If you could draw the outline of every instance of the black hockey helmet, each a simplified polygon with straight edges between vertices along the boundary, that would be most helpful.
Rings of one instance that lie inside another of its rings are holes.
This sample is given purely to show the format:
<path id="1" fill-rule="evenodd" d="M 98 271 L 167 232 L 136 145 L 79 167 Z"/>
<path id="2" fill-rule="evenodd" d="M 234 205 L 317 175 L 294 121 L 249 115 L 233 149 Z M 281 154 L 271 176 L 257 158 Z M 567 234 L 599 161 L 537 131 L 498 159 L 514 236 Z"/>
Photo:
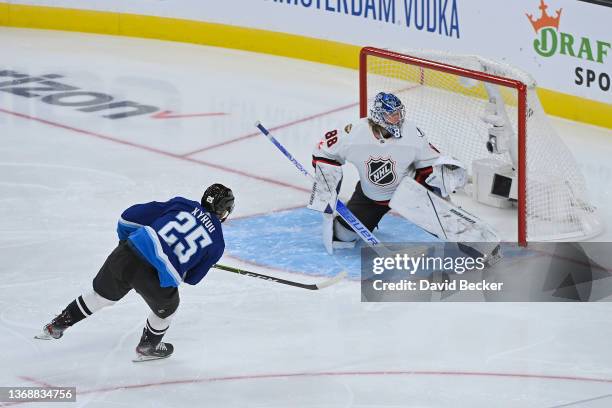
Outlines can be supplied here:
<path id="1" fill-rule="evenodd" d="M 222 184 L 216 183 L 208 187 L 205 191 L 201 201 L 201 205 L 210 212 L 215 214 L 222 223 L 234 209 L 234 196 L 232 190 Z"/>

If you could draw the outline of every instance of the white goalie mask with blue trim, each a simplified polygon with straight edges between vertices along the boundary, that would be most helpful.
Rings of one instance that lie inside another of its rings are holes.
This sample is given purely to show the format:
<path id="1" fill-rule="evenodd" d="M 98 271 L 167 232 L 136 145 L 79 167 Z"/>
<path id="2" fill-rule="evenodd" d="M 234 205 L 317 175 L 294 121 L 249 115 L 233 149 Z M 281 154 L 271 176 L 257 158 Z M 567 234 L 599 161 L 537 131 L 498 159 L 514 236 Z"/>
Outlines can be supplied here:
<path id="1" fill-rule="evenodd" d="M 380 126 L 396 138 L 401 138 L 401 131 L 405 115 L 405 107 L 398 97 L 391 93 L 380 92 L 376 96 L 370 110 L 370 119 L 375 123 Z"/>

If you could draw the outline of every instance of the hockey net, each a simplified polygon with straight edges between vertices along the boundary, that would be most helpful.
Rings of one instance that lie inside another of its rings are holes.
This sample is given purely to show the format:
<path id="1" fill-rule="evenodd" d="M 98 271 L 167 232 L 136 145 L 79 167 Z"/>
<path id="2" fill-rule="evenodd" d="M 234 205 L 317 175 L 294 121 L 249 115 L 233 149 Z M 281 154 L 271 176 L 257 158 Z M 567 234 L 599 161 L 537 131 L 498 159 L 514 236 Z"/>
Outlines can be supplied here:
<path id="1" fill-rule="evenodd" d="M 535 91 L 535 82 L 530 75 L 513 67 L 474 56 L 453 55 L 444 53 L 423 51 L 397 52 L 367 47 L 362 49 L 360 61 L 360 114 L 364 117 L 373 98 L 379 91 L 394 92 L 405 103 L 407 120 L 415 122 L 426 134 L 430 142 L 444 154 L 452 156 L 463 162 L 472 176 L 474 161 L 486 159 L 508 163 L 516 174 L 519 194 L 509 210 L 513 215 L 515 233 L 503 239 L 516 239 L 524 245 L 527 241 L 578 240 L 593 237 L 602 231 L 603 225 L 595 207 L 588 202 L 585 182 L 572 155 L 550 125 Z M 481 119 L 491 107 L 492 91 L 501 100 L 497 105 L 504 109 L 513 134 L 509 151 L 500 154 L 490 153 L 486 146 L 491 125 Z"/>

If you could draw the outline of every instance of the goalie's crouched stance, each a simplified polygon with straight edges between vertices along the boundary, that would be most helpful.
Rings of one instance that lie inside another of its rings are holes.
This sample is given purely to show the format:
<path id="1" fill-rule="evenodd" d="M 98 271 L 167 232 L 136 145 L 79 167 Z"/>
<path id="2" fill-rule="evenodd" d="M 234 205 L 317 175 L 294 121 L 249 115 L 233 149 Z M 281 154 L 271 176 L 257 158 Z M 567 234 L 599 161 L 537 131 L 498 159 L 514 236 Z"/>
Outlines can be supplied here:
<path id="1" fill-rule="evenodd" d="M 329 254 L 333 253 L 333 249 L 349 248 L 353 247 L 358 239 L 357 235 L 348 224 L 341 217 L 335 216 L 333 212 L 342 181 L 342 170 L 339 164 L 334 165 L 322 161 L 315 157 L 313 161 L 315 168 L 315 180 L 308 208 L 323 212 L 323 242 Z M 398 186 L 398 190 L 411 192 L 408 200 L 414 203 L 429 199 L 426 196 L 427 192 L 433 192 L 437 198 L 443 198 L 447 200 L 450 192 L 464 186 L 467 178 L 465 170 L 460 163 L 453 159 L 439 156 L 433 166 L 417 170 L 415 178 L 405 177 Z M 376 201 L 366 196 L 359 180 L 351 197 L 346 206 L 371 232 L 375 229 L 382 218 L 391 208 L 390 203 L 395 196 L 389 201 Z M 430 218 L 434 223 L 435 214 L 422 206 L 418 209 L 405 206 L 401 209 L 394 206 L 399 213 L 434 235 L 444 238 L 442 234 L 432 232 L 437 228 L 428 228 L 431 222 L 419 222 L 424 218 Z M 400 202 L 405 202 L 406 197 L 401 197 Z"/>
<path id="2" fill-rule="evenodd" d="M 465 221 L 451 211 L 452 203 L 444 205 L 450 193 L 466 184 L 467 173 L 462 163 L 452 158 L 441 155 L 428 141 L 424 133 L 414 123 L 404 120 L 405 112 L 404 105 L 395 95 L 381 92 L 375 98 L 368 117 L 346 127 L 327 132 L 324 137 L 316 146 L 313 152 L 313 165 L 315 169 L 315 180 L 308 208 L 324 212 L 323 241 L 328 252 L 332 253 L 334 248 L 345 247 L 354 243 L 357 237 L 348 224 L 340 218 L 334 218 L 334 212 L 342 177 L 342 166 L 348 161 L 355 166 L 359 174 L 359 181 L 351 198 L 347 204 L 348 209 L 371 231 L 376 227 L 381 219 L 392 207 L 402 215 L 432 234 L 449 241 L 496 239 L 495 232 L 491 235 L 466 233 L 470 226 L 458 227 Z M 452 236 L 447 235 L 446 226 L 442 226 L 436 211 L 439 209 L 455 219 L 444 221 L 451 224 Z M 402 204 L 394 195 L 401 186 L 410 193 L 402 195 Z"/>
<path id="3" fill-rule="evenodd" d="M 59 315 L 43 327 L 43 333 L 35 338 L 44 339 L 60 339 L 65 330 L 99 310 L 117 302 L 133 289 L 142 297 L 151 309 L 136 350 L 137 354 L 135 361 L 141 361 L 169 357 L 173 352 L 173 344 L 161 342 L 179 305 L 178 286 L 182 281 L 195 286 L 222 255 L 225 247 L 221 224 L 234 209 L 234 196 L 230 189 L 220 184 L 214 184 L 207 188 L 200 202 L 192 201 L 182 197 L 176 197 L 166 202 L 153 202 L 131 206 L 123 212 L 117 226 L 119 244 L 108 257 L 93 281 L 93 290 L 72 301 Z"/>

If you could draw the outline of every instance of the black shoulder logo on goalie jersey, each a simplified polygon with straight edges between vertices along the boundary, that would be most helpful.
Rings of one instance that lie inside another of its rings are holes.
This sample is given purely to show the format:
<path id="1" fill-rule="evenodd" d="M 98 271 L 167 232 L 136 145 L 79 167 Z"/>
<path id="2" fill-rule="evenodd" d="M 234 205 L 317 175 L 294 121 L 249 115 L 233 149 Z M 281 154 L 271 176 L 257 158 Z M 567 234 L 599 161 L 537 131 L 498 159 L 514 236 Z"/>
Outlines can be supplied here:
<path id="1" fill-rule="evenodd" d="M 395 167 L 395 162 L 391 158 L 387 157 L 384 158 L 380 157 L 374 158 L 370 157 L 366 164 L 367 174 L 369 181 L 378 186 L 386 186 L 394 183 L 397 179 Z"/>

